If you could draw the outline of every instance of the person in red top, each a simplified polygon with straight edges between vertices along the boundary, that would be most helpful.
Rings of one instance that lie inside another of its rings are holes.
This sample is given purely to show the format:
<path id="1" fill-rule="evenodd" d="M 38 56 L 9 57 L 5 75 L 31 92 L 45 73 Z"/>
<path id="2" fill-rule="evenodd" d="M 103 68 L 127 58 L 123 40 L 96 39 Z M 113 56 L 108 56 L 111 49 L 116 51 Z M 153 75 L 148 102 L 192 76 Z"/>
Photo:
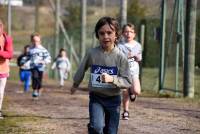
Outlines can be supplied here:
<path id="1" fill-rule="evenodd" d="M 13 51 L 12 38 L 5 33 L 4 30 L 4 26 L 2 21 L 0 18 L 0 119 L 3 119 L 2 110 L 1 112 L 2 108 L 2 105 L 4 94 L 5 87 L 7 79 L 7 78 L 9 75 L 9 61 L 12 57 L 13 55 Z"/>

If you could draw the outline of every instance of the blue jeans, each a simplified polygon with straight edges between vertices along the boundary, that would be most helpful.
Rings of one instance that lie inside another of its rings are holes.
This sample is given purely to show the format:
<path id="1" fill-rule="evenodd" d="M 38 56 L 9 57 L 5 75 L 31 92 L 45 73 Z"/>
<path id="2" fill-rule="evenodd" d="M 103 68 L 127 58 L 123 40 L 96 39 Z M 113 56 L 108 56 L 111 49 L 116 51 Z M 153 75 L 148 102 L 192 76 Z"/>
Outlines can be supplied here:
<path id="1" fill-rule="evenodd" d="M 30 82 L 31 76 L 31 71 L 29 70 L 20 70 L 20 79 L 24 84 L 24 90 L 26 93 L 29 89 Z"/>
<path id="2" fill-rule="evenodd" d="M 92 93 L 90 93 L 89 109 L 90 121 L 88 128 L 89 134 L 117 134 L 119 123 L 120 116 L 120 112 L 121 96 L 105 97 L 98 96 Z"/>

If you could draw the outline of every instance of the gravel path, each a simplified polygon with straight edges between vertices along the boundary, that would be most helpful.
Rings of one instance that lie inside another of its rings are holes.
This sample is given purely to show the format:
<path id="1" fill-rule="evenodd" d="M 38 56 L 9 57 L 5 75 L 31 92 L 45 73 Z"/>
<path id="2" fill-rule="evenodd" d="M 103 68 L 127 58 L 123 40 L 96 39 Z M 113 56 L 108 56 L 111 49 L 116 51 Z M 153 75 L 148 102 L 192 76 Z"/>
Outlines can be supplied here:
<path id="1" fill-rule="evenodd" d="M 19 117 L 36 118 L 36 121 L 24 121 L 18 125 L 17 132 L 13 131 L 12 133 L 19 133 L 21 134 L 20 129 L 27 130 L 23 133 L 38 134 L 87 134 L 88 112 L 88 93 L 85 91 L 79 91 L 74 95 L 69 94 L 70 83 L 67 83 L 66 89 L 60 89 L 56 86 L 52 84 L 46 85 L 42 94 L 39 100 L 32 100 L 31 93 L 19 93 L 15 92 L 21 87 L 19 85 L 9 82 L 8 81 L 6 92 L 6 100 L 8 101 L 8 105 L 5 107 L 4 112 L 13 113 L 5 118 Z M 138 97 L 136 102 L 130 104 L 130 110 L 131 116 L 129 121 L 120 120 L 119 134 L 200 134 L 200 103 L 191 101 L 183 101 L 183 99 L 177 99 L 173 98 L 169 99 L 165 98 L 158 98 Z"/>

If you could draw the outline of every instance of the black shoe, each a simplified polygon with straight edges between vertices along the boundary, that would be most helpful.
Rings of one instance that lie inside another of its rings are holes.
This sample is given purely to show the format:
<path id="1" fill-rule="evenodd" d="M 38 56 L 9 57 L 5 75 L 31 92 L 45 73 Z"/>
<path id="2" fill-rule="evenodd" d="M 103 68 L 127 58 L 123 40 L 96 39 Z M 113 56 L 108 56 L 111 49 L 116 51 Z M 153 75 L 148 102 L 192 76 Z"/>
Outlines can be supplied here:
<path id="1" fill-rule="evenodd" d="M 122 114 L 122 119 L 125 120 L 129 120 L 129 112 L 128 111 L 124 111 Z"/>
<path id="2" fill-rule="evenodd" d="M 136 95 L 130 91 L 130 87 L 128 90 L 130 101 L 133 102 L 136 100 L 137 96 L 138 95 Z"/>

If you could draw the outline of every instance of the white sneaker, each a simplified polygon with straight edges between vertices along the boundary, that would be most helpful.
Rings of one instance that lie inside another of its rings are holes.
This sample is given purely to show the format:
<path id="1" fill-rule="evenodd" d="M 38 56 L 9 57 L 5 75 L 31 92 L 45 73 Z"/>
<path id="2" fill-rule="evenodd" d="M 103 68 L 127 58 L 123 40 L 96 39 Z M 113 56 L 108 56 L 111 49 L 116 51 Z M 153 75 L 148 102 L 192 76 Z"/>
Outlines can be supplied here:
<path id="1" fill-rule="evenodd" d="M 32 97 L 35 98 L 33 97 L 38 97 L 39 95 L 39 93 L 35 90 L 34 92 L 33 90 Z"/>

